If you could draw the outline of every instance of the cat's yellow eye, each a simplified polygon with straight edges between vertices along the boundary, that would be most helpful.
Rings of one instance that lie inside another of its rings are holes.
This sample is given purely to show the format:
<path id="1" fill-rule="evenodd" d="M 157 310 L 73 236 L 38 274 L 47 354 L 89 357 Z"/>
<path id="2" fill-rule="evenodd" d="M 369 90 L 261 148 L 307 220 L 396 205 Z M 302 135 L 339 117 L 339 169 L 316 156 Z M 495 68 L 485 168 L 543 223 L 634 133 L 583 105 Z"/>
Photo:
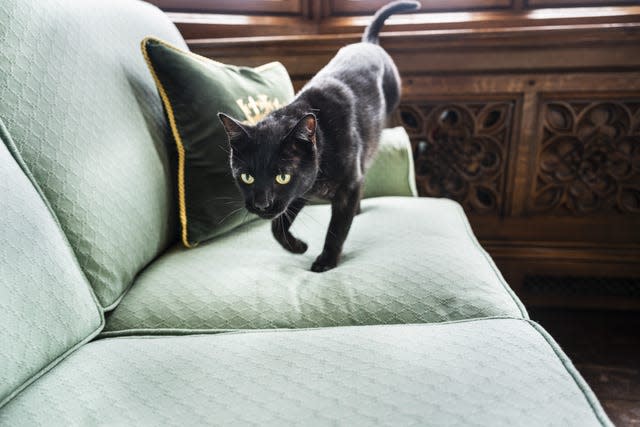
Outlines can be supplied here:
<path id="1" fill-rule="evenodd" d="M 244 173 L 240 175 L 241 179 L 245 184 L 250 185 L 255 181 L 254 177 L 253 176 L 249 174 Z"/>
<path id="2" fill-rule="evenodd" d="M 291 175 L 289 174 L 278 174 L 275 179 L 278 184 L 284 185 L 289 183 L 291 179 Z"/>

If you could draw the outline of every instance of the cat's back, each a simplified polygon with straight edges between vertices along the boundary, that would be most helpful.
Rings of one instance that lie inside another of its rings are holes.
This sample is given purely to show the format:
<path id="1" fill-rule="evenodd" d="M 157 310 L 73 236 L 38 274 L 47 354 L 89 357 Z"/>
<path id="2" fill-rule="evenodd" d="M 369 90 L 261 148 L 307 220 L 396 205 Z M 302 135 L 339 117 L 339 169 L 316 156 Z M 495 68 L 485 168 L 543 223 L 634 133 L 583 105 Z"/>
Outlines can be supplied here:
<path id="1" fill-rule="evenodd" d="M 386 62 L 391 60 L 385 50 L 378 45 L 370 43 L 358 43 L 350 44 L 341 48 L 328 64 L 318 73 L 318 75 L 327 74 L 335 75 L 336 74 L 340 75 L 346 72 L 359 73 L 367 72 L 372 73 L 381 72 L 384 68 Z"/>
<path id="2" fill-rule="evenodd" d="M 353 105 L 366 102 L 373 106 L 379 104 L 380 99 L 383 95 L 386 77 L 395 67 L 392 60 L 383 48 L 375 44 L 363 42 L 348 45 L 341 48 L 328 64 L 315 75 L 304 87 L 300 93 L 315 89 L 343 100 L 349 99 Z M 391 72 L 392 76 L 396 76 L 398 72 Z"/>
<path id="3" fill-rule="evenodd" d="M 354 105 L 373 97 L 371 105 L 377 105 L 382 92 L 381 79 L 384 74 L 388 55 L 380 46 L 370 43 L 355 43 L 343 47 L 337 53 L 302 89 L 297 96 L 312 98 L 315 105 L 321 102 L 325 108 L 334 109 L 341 105 L 343 110 L 348 104 Z"/>

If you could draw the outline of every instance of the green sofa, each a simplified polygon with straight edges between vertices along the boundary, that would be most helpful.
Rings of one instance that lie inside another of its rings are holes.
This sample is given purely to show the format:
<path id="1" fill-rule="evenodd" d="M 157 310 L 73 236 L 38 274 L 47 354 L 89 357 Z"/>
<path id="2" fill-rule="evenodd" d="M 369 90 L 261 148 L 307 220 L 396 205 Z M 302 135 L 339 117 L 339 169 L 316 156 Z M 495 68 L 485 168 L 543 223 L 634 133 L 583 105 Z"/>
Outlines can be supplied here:
<path id="1" fill-rule="evenodd" d="M 178 31 L 159 9 L 135 0 L 3 0 L 0 7 L 0 326 L 0 425 L 210 425 L 214 424 L 309 425 L 611 425 L 596 398 L 554 340 L 533 321 L 476 240 L 459 205 L 449 200 L 408 197 L 378 197 L 365 200 L 348 238 L 340 267 L 320 275 L 307 270 L 319 249 L 329 216 L 329 206 L 308 207 L 296 223 L 297 233 L 311 244 L 308 253 L 298 257 L 281 250 L 270 236 L 269 224 L 257 220 L 194 249 L 183 249 L 177 242 L 172 146 L 160 100 L 139 50 L 139 41 L 151 34 L 186 49 Z"/>

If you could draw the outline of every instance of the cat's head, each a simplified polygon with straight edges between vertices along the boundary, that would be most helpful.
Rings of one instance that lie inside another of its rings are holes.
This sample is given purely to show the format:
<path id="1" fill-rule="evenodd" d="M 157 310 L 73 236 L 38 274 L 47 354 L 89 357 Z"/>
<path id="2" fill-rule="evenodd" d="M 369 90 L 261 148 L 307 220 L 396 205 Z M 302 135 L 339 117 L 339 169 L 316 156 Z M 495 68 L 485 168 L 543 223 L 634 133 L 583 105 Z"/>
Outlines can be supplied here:
<path id="1" fill-rule="evenodd" d="M 272 219 L 282 214 L 293 200 L 302 196 L 313 187 L 318 171 L 318 159 L 316 143 L 316 116 L 310 113 L 295 117 L 279 114 L 271 114 L 255 125 L 244 124 L 223 113 L 218 114 L 228 136 L 230 151 L 230 165 L 232 174 L 244 198 L 246 209 L 266 219 Z"/>

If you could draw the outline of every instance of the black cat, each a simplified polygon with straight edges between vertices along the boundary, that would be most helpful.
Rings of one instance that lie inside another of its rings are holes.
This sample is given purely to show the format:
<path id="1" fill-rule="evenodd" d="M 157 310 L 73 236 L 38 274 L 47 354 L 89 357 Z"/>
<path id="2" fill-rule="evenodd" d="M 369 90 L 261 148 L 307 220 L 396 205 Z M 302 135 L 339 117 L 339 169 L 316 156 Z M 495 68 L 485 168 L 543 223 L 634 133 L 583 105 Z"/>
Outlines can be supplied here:
<path id="1" fill-rule="evenodd" d="M 271 113 L 254 126 L 246 125 L 222 113 L 218 113 L 228 135 L 230 146 L 230 162 L 232 173 L 243 195 L 247 209 L 263 218 L 272 219 L 272 234 L 284 248 L 294 253 L 305 253 L 307 244 L 293 236 L 288 229 L 311 195 L 331 200 L 332 214 L 323 250 L 310 269 L 315 272 L 323 272 L 336 266 L 355 214 L 359 209 L 364 174 L 376 151 L 381 133 L 389 114 L 398 106 L 400 94 L 400 78 L 396 67 L 389 55 L 378 44 L 378 34 L 386 19 L 396 12 L 418 9 L 421 3 L 415 1 L 396 1 L 380 9 L 364 33 L 361 43 L 346 46 L 301 90 L 290 104 Z"/>

